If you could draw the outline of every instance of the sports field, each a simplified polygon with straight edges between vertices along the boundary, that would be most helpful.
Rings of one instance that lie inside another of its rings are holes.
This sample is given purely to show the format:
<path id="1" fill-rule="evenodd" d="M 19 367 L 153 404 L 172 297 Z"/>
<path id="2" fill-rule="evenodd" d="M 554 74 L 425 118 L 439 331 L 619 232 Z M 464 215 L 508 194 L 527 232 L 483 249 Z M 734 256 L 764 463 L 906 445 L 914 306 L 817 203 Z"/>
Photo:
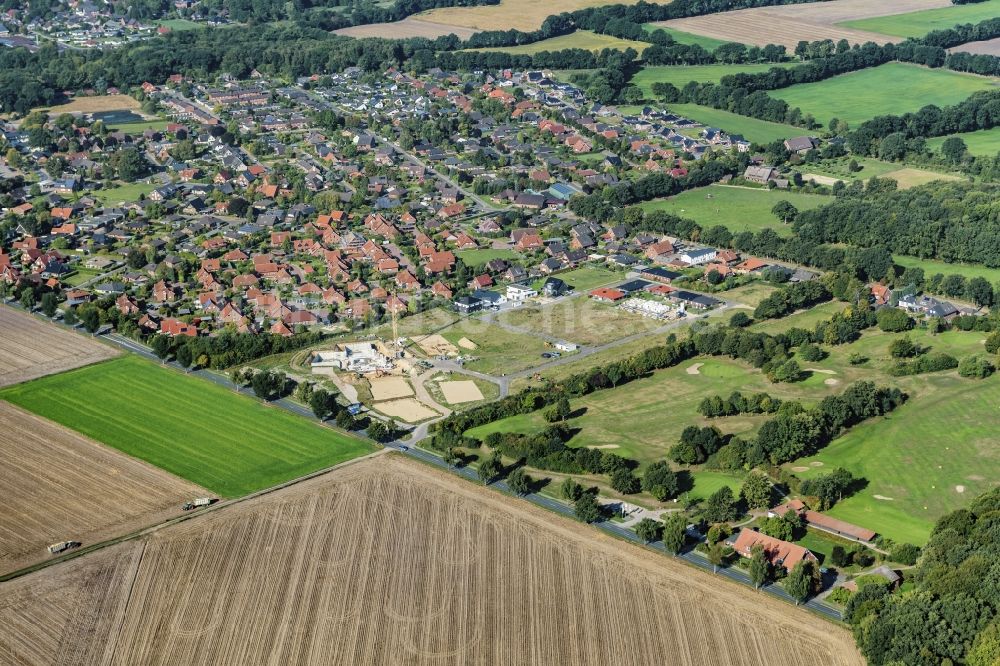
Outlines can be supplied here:
<path id="1" fill-rule="evenodd" d="M 750 141 L 758 143 L 769 143 L 776 140 L 783 140 L 790 137 L 801 136 L 804 132 L 803 128 L 751 118 L 726 111 L 695 104 L 672 104 L 667 107 L 669 111 L 700 123 L 706 126 L 719 128 L 733 135 L 741 135 Z"/>
<path id="2" fill-rule="evenodd" d="M 742 231 L 758 231 L 765 228 L 771 228 L 780 235 L 791 235 L 791 226 L 784 224 L 771 213 L 771 209 L 780 201 L 788 201 L 801 211 L 811 209 L 834 202 L 831 197 L 772 190 L 720 185 L 712 185 L 705 188 L 689 190 L 671 198 L 646 202 L 639 206 L 645 211 L 664 210 L 675 215 L 693 220 L 704 228 L 719 225 L 724 226 L 734 233 Z"/>
<path id="3" fill-rule="evenodd" d="M 929 104 L 944 106 L 955 104 L 968 98 L 972 93 L 993 88 L 996 81 L 991 78 L 939 69 L 930 69 L 906 63 L 889 63 L 881 66 L 849 73 L 819 82 L 802 84 L 768 92 L 771 96 L 786 100 L 791 107 L 800 107 L 803 113 L 810 113 L 824 126 L 832 118 L 838 118 L 854 125 L 877 116 L 913 112 Z"/>
<path id="4" fill-rule="evenodd" d="M 606 48 L 624 50 L 631 48 L 641 54 L 650 44 L 646 42 L 630 40 L 599 34 L 584 30 L 579 30 L 572 33 L 528 44 L 506 47 L 471 49 L 475 51 L 493 51 L 519 55 L 530 55 L 543 51 L 556 51 L 568 49 L 582 49 L 590 51 L 600 51 Z"/>
<path id="5" fill-rule="evenodd" d="M 1000 152 L 1000 127 L 990 129 L 964 133 L 954 135 L 964 140 L 969 152 L 976 156 L 993 156 Z M 936 137 L 927 140 L 927 147 L 933 151 L 939 151 L 941 146 L 948 137 Z"/>
<path id="6" fill-rule="evenodd" d="M 986 0 L 988 1 L 925 10 L 896 15 L 843 21 L 837 24 L 840 26 L 900 37 L 920 37 L 932 31 L 951 28 L 959 24 L 970 23 L 974 24 L 982 21 L 1000 16 L 1000 0 Z"/>
<path id="7" fill-rule="evenodd" d="M 134 356 L 125 357 L 25 383 L 0 391 L 1 398 L 227 497 L 239 496 L 371 452 L 374 448 L 363 439 L 340 433 L 201 379 L 170 370 Z"/>
<path id="8" fill-rule="evenodd" d="M 127 110 L 139 112 L 140 106 L 139 102 L 130 96 L 121 94 L 117 95 L 100 95 L 76 97 L 68 103 L 47 108 L 48 112 L 53 116 L 65 113 L 92 113 Z"/>
<path id="9" fill-rule="evenodd" d="M 670 83 L 681 89 L 693 80 L 702 83 L 718 83 L 724 76 L 742 73 L 751 74 L 769 71 L 772 67 L 788 67 L 797 63 L 782 63 L 778 64 L 723 64 L 680 66 L 655 66 L 645 67 L 633 76 L 631 83 L 640 87 L 648 99 L 653 99 L 652 84 L 657 82 Z"/>

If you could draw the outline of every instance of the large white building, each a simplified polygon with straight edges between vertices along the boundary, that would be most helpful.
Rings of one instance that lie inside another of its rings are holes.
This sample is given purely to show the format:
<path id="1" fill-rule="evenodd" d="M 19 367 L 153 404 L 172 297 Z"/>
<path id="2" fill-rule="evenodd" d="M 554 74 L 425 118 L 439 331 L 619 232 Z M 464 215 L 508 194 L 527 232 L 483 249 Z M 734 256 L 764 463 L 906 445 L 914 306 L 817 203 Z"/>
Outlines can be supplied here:
<path id="1" fill-rule="evenodd" d="M 338 370 L 365 373 L 392 369 L 394 364 L 390 357 L 380 351 L 376 344 L 369 342 L 336 344 L 332 350 L 312 352 L 309 360 L 311 368 L 333 368 Z"/>

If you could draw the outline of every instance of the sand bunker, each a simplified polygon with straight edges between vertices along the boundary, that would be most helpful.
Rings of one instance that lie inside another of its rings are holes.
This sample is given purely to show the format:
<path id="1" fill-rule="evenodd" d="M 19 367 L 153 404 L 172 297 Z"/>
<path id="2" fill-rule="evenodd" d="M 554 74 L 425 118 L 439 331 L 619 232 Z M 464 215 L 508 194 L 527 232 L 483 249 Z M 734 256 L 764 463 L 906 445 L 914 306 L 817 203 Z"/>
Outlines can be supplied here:
<path id="1" fill-rule="evenodd" d="M 964 485 L 956 485 L 955 488 L 956 492 L 960 493 L 964 493 L 965 489 Z"/>
<path id="2" fill-rule="evenodd" d="M 795 472 L 803 472 L 808 471 L 809 468 L 805 466 L 796 466 L 791 469 Z"/>
<path id="3" fill-rule="evenodd" d="M 466 337 L 462 337 L 458 342 L 459 346 L 465 349 L 472 350 L 478 349 L 478 345 L 474 342 Z"/>
<path id="4" fill-rule="evenodd" d="M 603 445 L 590 445 L 585 448 L 601 450 L 610 449 L 615 449 L 620 448 L 619 445 L 613 444 L 607 444 Z"/>
<path id="5" fill-rule="evenodd" d="M 690 366 L 686 369 L 687 374 L 692 375 L 700 375 L 700 369 L 705 363 L 697 363 Z"/>
<path id="6" fill-rule="evenodd" d="M 464 380 L 462 381 L 448 381 L 440 382 L 439 386 L 446 401 L 451 404 L 458 404 L 482 400 L 485 399 L 479 388 L 472 380 Z"/>
<path id="7" fill-rule="evenodd" d="M 456 356 L 459 351 L 457 347 L 439 334 L 431 334 L 433 335 L 411 337 L 411 339 L 426 353 L 433 356 L 441 355 Z"/>
<path id="8" fill-rule="evenodd" d="M 833 375 L 837 374 L 835 371 L 827 369 L 811 368 L 806 368 L 806 371 L 822 374 Z"/>
<path id="9" fill-rule="evenodd" d="M 839 384 L 840 382 L 839 380 L 831 378 L 829 378 L 824 380 L 824 384 L 830 386 L 835 386 Z"/>
<path id="10" fill-rule="evenodd" d="M 413 398 L 402 399 L 379 403 L 374 405 L 374 409 L 382 413 L 409 423 L 414 423 L 438 416 L 437 412 L 432 410 L 420 402 Z"/>
<path id="11" fill-rule="evenodd" d="M 389 400 L 411 396 L 413 395 L 413 389 L 407 380 L 403 377 L 392 376 L 377 378 L 370 380 L 372 396 L 375 401 Z"/>
<path id="12" fill-rule="evenodd" d="M 824 463 L 820 461 L 814 461 L 809 464 L 813 467 L 821 467 L 825 464 Z"/>
<path id="13" fill-rule="evenodd" d="M 881 495 L 876 494 L 872 497 L 877 500 L 888 501 L 893 501 L 894 498 L 889 497 Z"/>

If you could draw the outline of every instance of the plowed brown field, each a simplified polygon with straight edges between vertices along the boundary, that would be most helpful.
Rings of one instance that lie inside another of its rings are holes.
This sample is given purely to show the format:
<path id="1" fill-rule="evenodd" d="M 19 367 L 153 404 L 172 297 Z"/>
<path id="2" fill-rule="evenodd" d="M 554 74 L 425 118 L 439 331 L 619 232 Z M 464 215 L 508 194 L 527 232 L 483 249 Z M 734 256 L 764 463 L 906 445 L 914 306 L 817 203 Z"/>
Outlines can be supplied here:
<path id="1" fill-rule="evenodd" d="M 812 41 L 826 39 L 838 40 L 847 39 L 851 44 L 871 41 L 881 44 L 902 39 L 845 27 L 839 27 L 837 23 L 858 19 L 877 17 L 950 6 L 949 0 L 831 0 L 824 2 L 753 8 L 673 20 L 653 24 L 712 38 L 762 46 L 769 44 L 783 44 L 791 51 L 800 40 Z"/>
<path id="2" fill-rule="evenodd" d="M 0 483 L 3 505 L 0 511 L 0 573 L 9 572 L 47 558 L 46 546 L 57 541 L 76 540 L 88 544 L 133 531 L 181 513 L 180 506 L 188 499 L 209 494 L 204 489 L 86 438 L 63 427 L 0 401 Z"/>
<path id="3" fill-rule="evenodd" d="M 849 633 L 790 606 L 538 509 L 395 456 L 379 456 L 279 492 L 243 502 L 158 531 L 152 536 L 64 563 L 0 586 L 0 660 L 18 664 L 73 662 L 119 664 L 516 664 L 862 665 Z"/>
<path id="4" fill-rule="evenodd" d="M 97 362 L 116 356 L 117 352 L 111 347 L 86 336 L 74 333 L 49 322 L 43 321 L 6 305 L 0 305 L 0 387 L 14 384 Z"/>

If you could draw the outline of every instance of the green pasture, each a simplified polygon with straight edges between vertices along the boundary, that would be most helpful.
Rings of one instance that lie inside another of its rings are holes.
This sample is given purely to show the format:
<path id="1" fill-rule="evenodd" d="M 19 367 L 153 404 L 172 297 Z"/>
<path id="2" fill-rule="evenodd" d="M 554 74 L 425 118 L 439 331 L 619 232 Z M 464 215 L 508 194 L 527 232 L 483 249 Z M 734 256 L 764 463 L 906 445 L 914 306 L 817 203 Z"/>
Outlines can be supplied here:
<path id="1" fill-rule="evenodd" d="M 791 226 L 784 224 L 770 212 L 779 201 L 788 201 L 801 211 L 812 209 L 833 202 L 831 197 L 794 192 L 721 185 L 712 185 L 707 187 L 686 191 L 668 199 L 656 200 L 640 204 L 645 211 L 663 210 L 675 215 L 693 220 L 703 228 L 721 225 L 733 232 L 748 231 L 756 232 L 769 227 L 782 236 L 792 235 Z"/>
<path id="2" fill-rule="evenodd" d="M 796 63 L 788 63 L 739 64 L 681 65 L 648 66 L 643 68 L 632 77 L 631 83 L 641 88 L 647 98 L 653 99 L 652 84 L 659 82 L 670 83 L 681 89 L 693 80 L 702 83 L 717 83 L 726 75 L 743 73 L 750 74 L 765 72 L 774 67 L 789 67 Z"/>
<path id="3" fill-rule="evenodd" d="M 837 24 L 842 26 L 887 35 L 902 37 L 921 37 L 932 31 L 951 28 L 959 24 L 970 23 L 974 24 L 1000 15 L 1000 0 L 987 0 L 989 1 L 919 11 L 872 18 L 852 20 Z"/>
<path id="4" fill-rule="evenodd" d="M 712 51 L 722 45 L 728 43 L 726 41 L 682 31 L 669 27 L 653 24 L 644 24 L 644 28 L 649 32 L 657 30 L 662 30 L 671 36 L 677 44 L 692 45 L 699 45 L 708 51 Z"/>
<path id="5" fill-rule="evenodd" d="M 933 259 L 924 259 L 903 255 L 893 255 L 894 263 L 904 267 L 919 267 L 923 269 L 926 279 L 939 272 L 944 275 L 953 274 L 963 275 L 968 279 L 979 277 L 985 278 L 992 284 L 1000 283 L 1000 269 L 987 267 L 982 265 L 957 263 L 950 263 Z"/>
<path id="6" fill-rule="evenodd" d="M 995 156 L 1000 150 L 1000 126 L 995 128 L 951 135 L 963 139 L 970 153 L 976 156 Z M 941 146 L 948 137 L 937 137 L 928 139 L 927 144 L 928 148 L 936 152 L 940 150 Z"/>
<path id="7" fill-rule="evenodd" d="M 832 118 L 839 118 L 854 126 L 876 116 L 914 112 L 927 105 L 947 106 L 963 101 L 975 92 L 993 88 L 995 83 L 991 78 L 941 69 L 932 69 L 910 64 L 893 62 L 872 68 L 864 69 L 817 82 L 801 84 L 768 92 L 771 96 L 785 100 L 792 107 L 799 107 L 804 114 L 810 113 L 824 126 Z"/>
<path id="8" fill-rule="evenodd" d="M 741 135 L 751 142 L 763 144 L 796 136 L 800 136 L 806 131 L 802 128 L 748 117 L 730 112 L 696 104 L 672 104 L 667 107 L 669 111 L 700 123 L 706 126 L 719 128 L 732 135 Z"/>
<path id="9" fill-rule="evenodd" d="M 131 355 L 36 380 L 0 391 L 1 398 L 225 496 L 241 496 L 374 451 L 367 441 L 324 427 L 276 407 L 267 406 L 250 397 L 239 395 L 211 382 L 168 369 Z"/>

